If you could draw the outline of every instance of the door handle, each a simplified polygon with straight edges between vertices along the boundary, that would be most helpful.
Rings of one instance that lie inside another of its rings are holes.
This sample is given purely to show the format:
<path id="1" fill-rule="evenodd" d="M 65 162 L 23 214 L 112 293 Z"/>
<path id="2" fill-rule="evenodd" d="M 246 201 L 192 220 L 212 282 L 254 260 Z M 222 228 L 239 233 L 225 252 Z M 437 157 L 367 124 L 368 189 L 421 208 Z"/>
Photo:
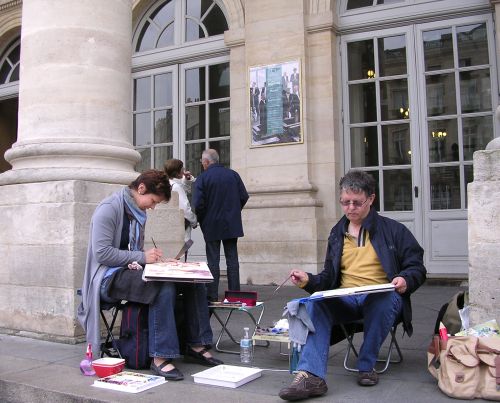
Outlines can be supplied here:
<path id="1" fill-rule="evenodd" d="M 415 186 L 414 188 L 414 192 L 415 198 L 418 198 L 418 193 L 419 189 L 418 186 Z"/>

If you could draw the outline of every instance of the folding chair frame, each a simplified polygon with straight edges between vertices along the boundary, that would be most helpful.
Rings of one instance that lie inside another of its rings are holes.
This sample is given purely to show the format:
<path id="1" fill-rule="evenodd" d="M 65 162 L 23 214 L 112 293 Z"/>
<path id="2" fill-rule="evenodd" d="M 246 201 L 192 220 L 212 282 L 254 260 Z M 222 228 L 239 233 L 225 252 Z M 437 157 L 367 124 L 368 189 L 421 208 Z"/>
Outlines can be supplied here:
<path id="1" fill-rule="evenodd" d="M 105 356 L 122 358 L 122 357 L 118 348 L 117 341 L 113 334 L 113 330 L 118 314 L 122 309 L 123 302 L 122 304 L 121 300 L 119 303 L 111 305 L 105 304 L 101 304 L 100 314 L 106 328 L 107 333 L 105 341 L 101 344 L 100 348 L 101 354 L 100 353 L 101 358 Z M 112 316 L 111 319 L 111 323 L 109 323 L 103 311 L 111 311 Z"/>
<path id="2" fill-rule="evenodd" d="M 375 369 L 376 372 L 380 374 L 385 372 L 388 368 L 390 363 L 399 363 L 403 361 L 403 356 L 400 348 L 397 341 L 396 336 L 397 324 L 391 328 L 390 333 L 390 341 L 386 358 L 378 358 L 376 362 L 383 363 L 383 367 L 380 369 Z M 349 361 L 351 353 L 354 353 L 355 357 L 358 358 L 358 352 L 356 348 L 353 343 L 354 336 L 355 332 L 348 332 L 344 325 L 342 323 L 340 326 L 345 336 L 348 343 L 346 353 L 344 359 L 344 368 L 348 371 L 354 372 L 358 372 L 358 369 L 349 366 Z M 395 348 L 398 356 L 395 358 L 391 359 L 392 357 L 393 348 Z"/>

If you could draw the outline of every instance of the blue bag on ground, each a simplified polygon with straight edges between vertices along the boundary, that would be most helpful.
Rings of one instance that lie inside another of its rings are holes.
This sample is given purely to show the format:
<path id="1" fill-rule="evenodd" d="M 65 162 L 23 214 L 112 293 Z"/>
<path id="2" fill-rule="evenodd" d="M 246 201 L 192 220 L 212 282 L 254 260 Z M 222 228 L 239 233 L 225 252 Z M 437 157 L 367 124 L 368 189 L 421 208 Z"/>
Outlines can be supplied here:
<path id="1" fill-rule="evenodd" d="M 151 359 L 149 356 L 148 335 L 148 316 L 149 306 L 144 304 L 135 303 L 131 302 L 127 302 L 124 307 L 122 313 L 122 318 L 120 330 L 120 337 L 118 343 L 119 350 L 126 363 L 126 366 L 131 369 L 144 369 L 150 367 Z"/>

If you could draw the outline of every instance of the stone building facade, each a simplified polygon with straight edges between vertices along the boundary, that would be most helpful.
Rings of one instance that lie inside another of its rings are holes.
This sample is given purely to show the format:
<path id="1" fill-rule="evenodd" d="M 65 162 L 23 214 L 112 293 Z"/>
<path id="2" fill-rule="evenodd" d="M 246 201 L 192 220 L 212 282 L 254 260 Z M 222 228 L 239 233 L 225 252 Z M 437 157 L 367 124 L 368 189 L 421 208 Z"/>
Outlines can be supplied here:
<path id="1" fill-rule="evenodd" d="M 82 335 L 73 315 L 78 301 L 75 291 L 81 284 L 89 219 L 96 204 L 106 195 L 135 177 L 137 170 L 162 167 L 165 158 L 181 158 L 195 175 L 201 172 L 199 157 L 206 147 L 218 148 L 222 162 L 239 172 L 251 195 L 244 212 L 245 237 L 239 241 L 242 283 L 278 284 L 293 266 L 312 272 L 321 271 L 330 227 L 339 219 L 337 182 L 350 167 L 370 171 L 379 182 L 377 209 L 407 225 L 425 248 L 430 278 L 468 278 L 470 242 L 484 242 L 471 235 L 470 205 L 474 165 L 473 152 L 488 153 L 490 163 L 499 164 L 496 151 L 482 151 L 498 134 L 498 41 L 495 35 L 495 13 L 500 5 L 493 0 L 272 0 L 99 0 L 54 2 L 47 0 L 0 0 L 0 152 L 0 215 L 3 219 L 0 246 L 4 262 L 0 271 L 0 327 L 4 330 L 71 342 Z M 168 252 L 182 244 L 182 219 L 175 200 L 155 212 L 148 229 Z M 192 258 L 203 258 L 203 240 L 198 231 Z M 498 182 L 498 171 L 493 170 L 487 186 Z"/>

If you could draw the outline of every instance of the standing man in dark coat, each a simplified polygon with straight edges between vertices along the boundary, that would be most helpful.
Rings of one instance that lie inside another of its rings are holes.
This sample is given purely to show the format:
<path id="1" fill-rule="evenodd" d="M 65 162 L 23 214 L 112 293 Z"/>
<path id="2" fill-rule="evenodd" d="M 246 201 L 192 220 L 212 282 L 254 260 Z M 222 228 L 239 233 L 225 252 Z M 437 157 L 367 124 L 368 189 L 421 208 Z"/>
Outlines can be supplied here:
<path id="1" fill-rule="evenodd" d="M 205 239 L 208 265 L 214 278 L 214 282 L 207 284 L 207 295 L 209 300 L 214 301 L 218 300 L 218 288 L 220 273 L 220 245 L 222 240 L 227 267 L 228 285 L 229 290 L 240 290 L 239 269 L 237 246 L 237 239 L 243 235 L 241 212 L 249 197 L 245 187 L 238 173 L 219 164 L 219 156 L 216 150 L 212 149 L 203 150 L 201 161 L 205 171 L 196 179 L 193 197 L 193 205 Z"/>

